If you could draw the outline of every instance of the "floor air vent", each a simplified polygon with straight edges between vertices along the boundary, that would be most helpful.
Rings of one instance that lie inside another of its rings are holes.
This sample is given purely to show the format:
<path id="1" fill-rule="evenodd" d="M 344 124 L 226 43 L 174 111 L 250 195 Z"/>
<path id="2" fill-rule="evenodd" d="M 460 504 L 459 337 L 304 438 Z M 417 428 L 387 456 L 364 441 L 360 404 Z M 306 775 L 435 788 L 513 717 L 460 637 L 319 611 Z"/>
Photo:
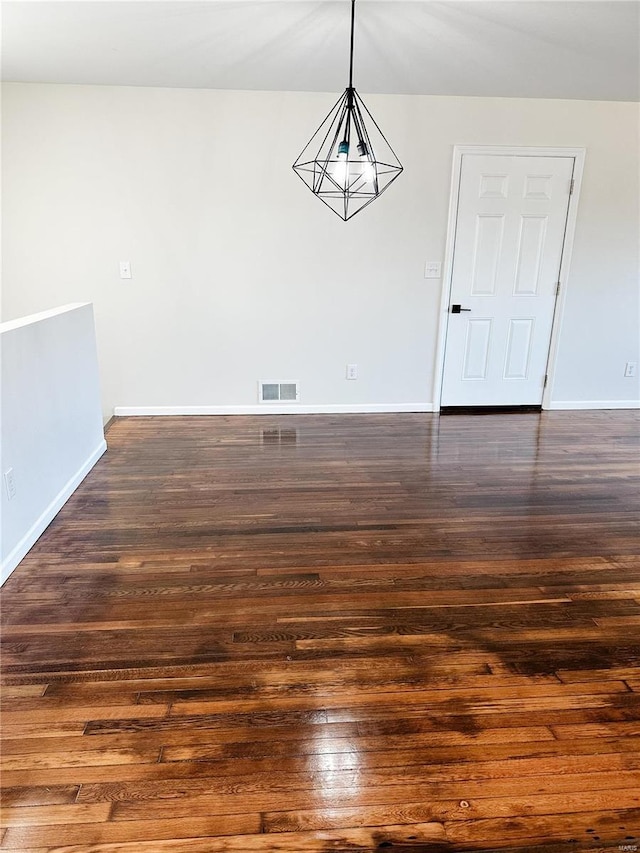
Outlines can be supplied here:
<path id="1" fill-rule="evenodd" d="M 299 383 L 295 381 L 271 382 L 273 381 L 259 381 L 259 401 L 262 403 L 283 402 L 294 403 L 299 401 Z"/>

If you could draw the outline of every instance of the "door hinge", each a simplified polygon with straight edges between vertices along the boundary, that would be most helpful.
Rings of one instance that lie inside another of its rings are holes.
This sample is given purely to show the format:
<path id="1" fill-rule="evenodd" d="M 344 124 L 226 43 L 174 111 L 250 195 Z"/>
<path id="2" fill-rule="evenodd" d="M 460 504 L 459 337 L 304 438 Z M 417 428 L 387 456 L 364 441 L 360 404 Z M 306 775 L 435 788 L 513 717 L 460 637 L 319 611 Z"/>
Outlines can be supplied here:
<path id="1" fill-rule="evenodd" d="M 561 284 L 561 283 L 559 280 L 556 284 L 556 296 L 558 296 L 560 292 Z"/>
<path id="2" fill-rule="evenodd" d="M 569 195 L 572 195 L 574 191 L 575 183 L 575 179 L 572 178 L 570 181 Z"/>
<path id="3" fill-rule="evenodd" d="M 548 374 L 545 374 L 544 378 L 543 387 L 544 388 L 546 388 L 548 383 Z"/>

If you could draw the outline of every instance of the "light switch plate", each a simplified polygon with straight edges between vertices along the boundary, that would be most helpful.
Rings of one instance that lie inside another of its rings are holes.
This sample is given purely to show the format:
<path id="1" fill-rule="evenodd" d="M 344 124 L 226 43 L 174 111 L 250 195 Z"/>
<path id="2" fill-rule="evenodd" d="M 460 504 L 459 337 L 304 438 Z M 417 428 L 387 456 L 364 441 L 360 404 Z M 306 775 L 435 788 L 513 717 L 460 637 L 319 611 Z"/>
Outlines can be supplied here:
<path id="1" fill-rule="evenodd" d="M 441 277 L 441 270 L 442 266 L 441 262 L 426 262 L 425 266 L 425 270 L 424 277 L 428 279 Z"/>
<path id="2" fill-rule="evenodd" d="M 16 494 L 16 489 L 15 478 L 14 473 L 12 468 L 8 468 L 4 473 L 4 478 L 6 491 L 8 500 L 10 500 L 14 498 Z"/>

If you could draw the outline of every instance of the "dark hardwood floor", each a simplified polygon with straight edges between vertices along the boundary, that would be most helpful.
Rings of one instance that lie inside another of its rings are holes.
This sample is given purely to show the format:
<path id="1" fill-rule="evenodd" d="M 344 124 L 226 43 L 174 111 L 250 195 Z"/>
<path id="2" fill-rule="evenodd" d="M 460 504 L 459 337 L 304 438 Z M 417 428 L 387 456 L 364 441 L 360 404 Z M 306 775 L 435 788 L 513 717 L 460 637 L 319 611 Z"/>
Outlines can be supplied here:
<path id="1" fill-rule="evenodd" d="M 640 697 L 639 420 L 634 411 L 464 416 L 403 415 L 118 419 L 108 433 L 109 449 L 3 589 L 3 850 L 36 853 L 301 853 L 504 851 L 640 851 Z"/>

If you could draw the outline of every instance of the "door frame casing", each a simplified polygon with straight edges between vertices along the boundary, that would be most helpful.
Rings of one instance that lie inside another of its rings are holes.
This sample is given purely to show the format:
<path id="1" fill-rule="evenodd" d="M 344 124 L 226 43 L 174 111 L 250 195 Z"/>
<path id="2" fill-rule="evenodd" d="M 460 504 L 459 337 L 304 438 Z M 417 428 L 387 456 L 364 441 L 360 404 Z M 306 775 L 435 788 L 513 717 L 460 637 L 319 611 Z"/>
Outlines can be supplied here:
<path id="1" fill-rule="evenodd" d="M 550 408 L 558 346 L 566 300 L 567 284 L 577 220 L 578 203 L 582 181 L 586 151 L 584 147 L 547 147 L 468 145 L 454 145 L 453 152 L 451 186 L 440 302 L 434 378 L 433 411 L 440 412 L 444 372 L 444 363 L 449 314 L 449 307 L 452 278 L 463 155 L 543 157 L 564 157 L 573 159 L 573 191 L 569 196 L 569 200 L 559 274 L 560 290 L 556 300 L 551 333 L 547 369 L 547 383 L 543 391 L 542 409 Z"/>

